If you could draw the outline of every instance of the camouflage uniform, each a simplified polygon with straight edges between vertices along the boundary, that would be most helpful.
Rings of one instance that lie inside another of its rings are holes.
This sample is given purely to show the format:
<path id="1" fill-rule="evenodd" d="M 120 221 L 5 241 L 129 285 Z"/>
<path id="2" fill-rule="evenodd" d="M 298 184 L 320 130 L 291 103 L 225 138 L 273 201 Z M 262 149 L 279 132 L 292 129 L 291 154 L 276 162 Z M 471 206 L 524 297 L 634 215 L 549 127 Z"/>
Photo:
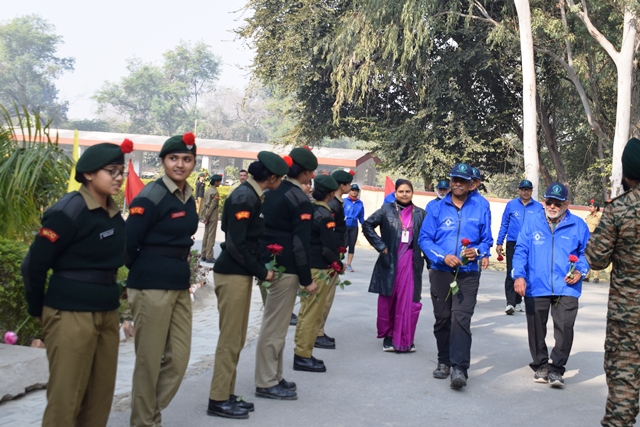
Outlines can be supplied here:
<path id="1" fill-rule="evenodd" d="M 639 261 L 640 247 L 640 184 L 635 186 L 629 191 L 607 203 L 599 225 L 591 236 L 585 254 L 593 269 L 603 269 L 613 262 L 608 305 L 604 366 L 609 391 L 607 400 L 605 416 L 601 422 L 603 426 L 633 426 L 639 410 L 640 368 L 640 267 Z"/>

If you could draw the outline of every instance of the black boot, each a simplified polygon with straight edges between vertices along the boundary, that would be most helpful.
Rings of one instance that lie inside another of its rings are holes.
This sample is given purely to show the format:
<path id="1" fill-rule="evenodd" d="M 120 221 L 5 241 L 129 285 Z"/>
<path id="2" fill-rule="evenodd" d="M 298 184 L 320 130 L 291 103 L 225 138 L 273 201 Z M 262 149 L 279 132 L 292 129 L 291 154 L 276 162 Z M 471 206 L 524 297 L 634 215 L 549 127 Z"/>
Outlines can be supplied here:
<path id="1" fill-rule="evenodd" d="M 238 403 L 235 399 L 231 398 L 225 401 L 216 401 L 209 399 L 207 414 L 211 415 L 235 419 L 245 419 L 249 418 L 249 411 L 245 409 L 238 406 Z"/>
<path id="2" fill-rule="evenodd" d="M 306 358 L 296 355 L 294 355 L 293 369 L 298 371 L 317 372 L 326 372 L 326 368 L 322 360 L 317 359 L 312 356 L 308 358 Z"/>

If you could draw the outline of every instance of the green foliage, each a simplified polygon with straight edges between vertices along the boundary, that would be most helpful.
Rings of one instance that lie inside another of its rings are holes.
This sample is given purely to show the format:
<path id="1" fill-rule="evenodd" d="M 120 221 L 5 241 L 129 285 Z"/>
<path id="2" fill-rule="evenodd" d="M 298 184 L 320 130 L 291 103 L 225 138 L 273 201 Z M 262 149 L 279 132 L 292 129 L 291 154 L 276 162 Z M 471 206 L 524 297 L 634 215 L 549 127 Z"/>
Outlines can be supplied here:
<path id="1" fill-rule="evenodd" d="M 53 120 L 55 126 L 65 120 L 69 102 L 61 102 L 58 98 L 58 90 L 53 82 L 66 71 L 72 71 L 74 67 L 74 58 L 61 58 L 56 55 L 58 47 L 62 42 L 62 37 L 55 34 L 55 27 L 38 15 L 29 15 L 16 18 L 0 26 L 0 104 L 7 106 L 14 104 L 22 106 L 28 111 L 38 110 L 44 120 Z"/>
<path id="2" fill-rule="evenodd" d="M 20 268 L 21 263 L 28 249 L 26 244 L 12 240 L 0 239 L 0 302 L 0 332 L 2 337 L 6 331 L 14 331 L 18 336 L 18 345 L 30 345 L 32 339 L 41 337 L 42 330 L 40 322 L 35 318 L 29 318 L 25 297 L 23 283 Z M 28 317 L 26 322 L 16 333 L 17 329 Z"/>

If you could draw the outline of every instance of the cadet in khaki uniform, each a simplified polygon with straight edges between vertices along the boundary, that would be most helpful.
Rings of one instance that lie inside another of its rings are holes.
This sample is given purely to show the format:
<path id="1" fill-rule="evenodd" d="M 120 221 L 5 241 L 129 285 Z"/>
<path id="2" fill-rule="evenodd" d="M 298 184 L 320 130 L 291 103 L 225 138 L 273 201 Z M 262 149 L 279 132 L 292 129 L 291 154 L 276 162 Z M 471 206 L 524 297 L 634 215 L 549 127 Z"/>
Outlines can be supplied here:
<path id="1" fill-rule="evenodd" d="M 201 202 L 204 197 L 205 189 L 205 173 L 200 173 L 196 181 L 195 186 L 195 194 L 196 208 L 197 212 L 201 212 Z"/>
<path id="2" fill-rule="evenodd" d="M 216 173 L 210 180 L 211 187 L 205 193 L 200 213 L 200 218 L 205 225 L 205 229 L 202 244 L 202 254 L 206 263 L 213 263 L 217 260 L 214 257 L 214 250 L 219 214 L 218 210 L 219 204 L 219 194 L 217 188 L 221 185 L 222 177 Z"/>
<path id="3" fill-rule="evenodd" d="M 333 215 L 335 226 L 334 236 L 337 248 L 343 248 L 346 252 L 346 225 L 344 211 L 344 204 L 343 195 L 348 193 L 350 189 L 350 185 L 353 180 L 354 171 L 347 172 L 343 170 L 336 170 L 331 175 L 337 183 L 338 187 L 333 198 L 328 203 Z M 318 348 L 329 349 L 336 349 L 335 338 L 325 335 L 324 327 L 332 306 L 336 291 L 336 286 L 330 286 L 327 296 L 319 329 L 317 335 L 316 341 L 314 346 Z M 338 278 L 336 274 L 332 283 L 337 282 Z"/>
<path id="4" fill-rule="evenodd" d="M 195 138 L 192 133 L 170 137 L 163 145 L 160 155 L 165 173 L 163 177 L 147 185 L 131 204 L 126 226 L 127 237 L 125 259 L 130 270 L 127 282 L 128 292 L 136 332 L 135 337 L 136 360 L 133 377 L 131 403 L 131 426 L 162 426 L 161 411 L 168 406 L 178 389 L 188 365 L 190 354 L 192 323 L 192 309 L 189 291 L 190 283 L 190 270 L 188 258 L 198 224 L 198 218 L 191 188 L 186 180 L 194 169 L 196 152 Z"/>
<path id="5" fill-rule="evenodd" d="M 41 318 L 50 374 L 47 389 L 47 404 L 42 422 L 42 426 L 107 426 L 115 385 L 119 340 L 119 289 L 116 283 L 116 271 L 125 263 L 122 255 L 125 244 L 125 225 L 118 208 L 111 196 L 118 194 L 123 181 L 124 167 L 124 154 L 133 150 L 132 142 L 126 139 L 122 145 L 103 143 L 89 147 L 77 162 L 75 179 L 83 184 L 79 190 L 67 194 L 45 212 L 40 229 L 21 266 L 29 315 Z M 46 293 L 47 272 L 53 268 Z"/>
<path id="6" fill-rule="evenodd" d="M 299 286 L 303 286 L 312 296 L 317 290 L 317 285 L 312 279 L 309 262 L 310 252 L 309 242 L 312 225 L 313 209 L 311 202 L 300 186 L 309 182 L 317 165 L 317 159 L 311 151 L 305 148 L 294 148 L 285 159 L 289 167 L 288 178 L 275 190 L 266 193 L 263 208 L 265 223 L 265 230 L 260 240 L 262 262 L 268 262 L 272 256 L 267 249 L 267 245 L 278 244 L 283 247 L 282 254 L 277 257 L 277 263 L 286 269 L 281 278 L 272 283 L 264 306 L 262 323 L 256 350 L 256 365 L 255 374 L 256 396 L 275 399 L 290 400 L 297 400 L 296 385 L 283 379 L 283 354 L 288 327 Z"/>
<path id="7" fill-rule="evenodd" d="M 340 261 L 338 249 L 334 236 L 334 232 L 336 224 L 331 209 L 327 203 L 333 198 L 339 184 L 330 176 L 321 175 L 315 178 L 312 196 L 315 200 L 314 205 L 313 223 L 310 238 L 310 262 L 312 278 L 318 285 L 318 290 L 315 297 L 307 296 L 301 296 L 301 305 L 298 315 L 295 336 L 295 350 L 293 366 L 294 370 L 314 372 L 325 372 L 326 368 L 323 361 L 311 356 L 316 339 L 318 329 L 323 319 L 327 296 L 331 293 L 335 293 L 335 284 L 338 273 L 343 270 L 343 265 Z M 331 266 L 334 272 L 329 276 Z"/>
<path id="8" fill-rule="evenodd" d="M 225 241 L 222 245 L 222 251 L 214 268 L 214 279 L 218 305 L 220 334 L 218 340 L 214 362 L 214 370 L 209 397 L 208 414 L 222 417 L 244 419 L 249 417 L 249 412 L 254 410 L 254 405 L 239 398 L 235 394 L 236 371 L 241 351 L 245 343 L 251 299 L 252 284 L 254 275 L 261 281 L 272 281 L 275 277 L 275 272 L 267 270 L 260 260 L 258 240 L 264 230 L 264 220 L 261 214 L 261 207 L 265 189 L 274 190 L 279 186 L 283 175 L 288 172 L 288 166 L 280 156 L 270 152 L 264 151 L 258 153 L 258 159 L 249 166 L 250 178 L 240 185 L 226 201 L 223 210 L 221 227 L 225 234 Z"/>
<path id="9" fill-rule="evenodd" d="M 585 252 L 586 257 L 592 269 L 604 269 L 612 262 L 605 344 L 604 366 L 608 388 L 605 416 L 601 422 L 602 426 L 634 426 L 639 410 L 640 376 L 640 238 L 638 230 L 640 230 L 640 140 L 633 138 L 627 143 L 622 155 L 623 177 L 623 186 L 626 192 L 606 204 L 600 223 L 591 236 Z"/>

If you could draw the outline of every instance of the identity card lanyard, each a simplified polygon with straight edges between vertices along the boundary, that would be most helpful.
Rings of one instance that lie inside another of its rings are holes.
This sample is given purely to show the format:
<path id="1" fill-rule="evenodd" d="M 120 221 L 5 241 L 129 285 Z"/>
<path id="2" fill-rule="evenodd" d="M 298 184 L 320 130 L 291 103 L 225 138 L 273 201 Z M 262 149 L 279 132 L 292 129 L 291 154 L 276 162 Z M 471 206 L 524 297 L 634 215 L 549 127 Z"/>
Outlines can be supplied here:
<path id="1" fill-rule="evenodd" d="M 402 243 L 409 243 L 409 227 L 411 227 L 413 222 L 414 210 L 413 204 L 412 206 L 411 215 L 411 219 L 408 225 L 406 227 L 402 220 L 402 217 L 398 208 L 397 202 L 395 205 L 396 209 L 401 225 L 402 229 L 401 240 Z"/>

